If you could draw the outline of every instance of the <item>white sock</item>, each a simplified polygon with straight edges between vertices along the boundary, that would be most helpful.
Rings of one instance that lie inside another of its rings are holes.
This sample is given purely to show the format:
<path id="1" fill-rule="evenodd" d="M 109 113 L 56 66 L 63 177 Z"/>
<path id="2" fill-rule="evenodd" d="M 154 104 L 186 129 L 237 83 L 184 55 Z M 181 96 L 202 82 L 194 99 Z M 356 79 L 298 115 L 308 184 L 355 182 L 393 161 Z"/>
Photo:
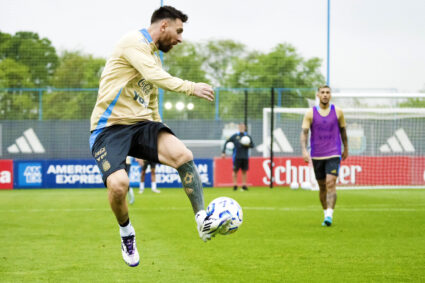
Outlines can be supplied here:
<path id="1" fill-rule="evenodd" d="M 324 214 L 324 217 L 328 216 L 327 215 L 327 209 L 325 209 L 323 210 Z"/>
<path id="2" fill-rule="evenodd" d="M 152 182 L 151 184 L 151 188 L 152 190 L 156 190 L 157 189 L 156 182 Z"/>
<path id="3" fill-rule="evenodd" d="M 332 219 L 333 215 L 333 209 L 331 208 L 327 208 L 326 213 L 325 215 L 331 217 Z"/>
<path id="4" fill-rule="evenodd" d="M 141 191 L 145 190 L 144 189 L 144 182 L 140 182 L 139 189 Z"/>
<path id="5" fill-rule="evenodd" d="M 131 226 L 131 222 L 128 222 L 130 223 L 126 226 L 125 227 L 119 226 L 120 228 L 120 233 L 121 237 L 127 237 L 125 236 L 135 235 L 135 231 L 132 225 Z"/>

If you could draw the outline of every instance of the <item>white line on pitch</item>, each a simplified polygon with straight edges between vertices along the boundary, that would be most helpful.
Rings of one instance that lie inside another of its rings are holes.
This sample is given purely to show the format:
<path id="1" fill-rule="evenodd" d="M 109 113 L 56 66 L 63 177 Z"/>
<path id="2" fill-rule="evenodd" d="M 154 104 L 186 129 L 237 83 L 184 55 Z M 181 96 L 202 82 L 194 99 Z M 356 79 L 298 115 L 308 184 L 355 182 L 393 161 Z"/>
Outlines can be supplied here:
<path id="1" fill-rule="evenodd" d="M 21 214 L 27 212 L 25 213 L 42 212 L 91 212 L 110 211 L 110 209 L 90 208 L 53 208 L 49 209 L 9 209 L 11 210 L 3 209 L 0 210 L 0 214 L 5 213 L 17 213 Z M 352 208 L 344 207 L 337 207 L 336 210 L 338 211 L 361 212 L 387 212 L 392 211 L 401 212 L 405 211 L 406 212 L 425 211 L 425 207 L 412 207 L 408 208 L 392 207 L 384 208 L 386 207 L 367 207 L 363 208 L 361 207 L 357 208 L 353 207 Z M 321 208 L 306 207 L 302 208 L 286 207 L 243 207 L 243 210 L 275 211 L 319 211 Z M 184 207 L 153 208 L 138 208 L 134 207 L 129 209 L 132 211 L 159 211 L 182 210 L 187 210 L 190 208 Z"/>

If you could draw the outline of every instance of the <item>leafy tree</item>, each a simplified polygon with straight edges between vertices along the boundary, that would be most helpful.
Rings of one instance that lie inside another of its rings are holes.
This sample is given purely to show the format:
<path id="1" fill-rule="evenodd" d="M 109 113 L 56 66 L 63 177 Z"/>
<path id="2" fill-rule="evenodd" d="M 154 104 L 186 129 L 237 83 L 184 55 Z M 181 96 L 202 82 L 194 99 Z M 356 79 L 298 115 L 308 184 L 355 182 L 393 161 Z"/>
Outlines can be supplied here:
<path id="1" fill-rule="evenodd" d="M 14 60 L 9 58 L 6 58 L 0 61 L 0 88 L 14 88 L 33 87 L 33 84 L 31 80 L 31 76 L 29 67 L 21 63 L 19 63 Z"/>
<path id="2" fill-rule="evenodd" d="M 85 88 L 98 88 L 99 80 L 102 70 L 105 64 L 105 59 L 101 58 L 95 58 L 91 55 L 87 55 L 77 51 L 64 51 L 60 58 L 60 63 L 53 76 L 52 83 L 55 88 L 72 88 L 82 90 L 71 91 L 54 91 L 44 95 L 43 105 L 46 105 L 43 115 L 45 119 L 88 119 L 96 100 L 97 95 L 97 91 L 83 90 Z"/>
<path id="3" fill-rule="evenodd" d="M 270 53 L 252 52 L 245 57 L 240 58 L 235 61 L 233 67 L 234 71 L 227 81 L 225 85 L 241 88 L 283 88 L 283 102 L 282 106 L 291 107 L 298 107 L 307 106 L 307 102 L 305 98 L 314 98 L 314 90 L 310 88 L 323 83 L 324 79 L 320 71 L 321 60 L 318 58 L 305 59 L 299 55 L 294 47 L 289 44 L 278 44 Z M 255 117 L 261 117 L 261 108 L 270 106 L 270 91 L 256 90 L 257 94 L 250 94 L 249 99 L 250 107 Z M 231 100 L 227 103 L 236 107 L 239 101 L 235 100 Z M 307 89 L 307 91 L 301 91 L 298 89 Z"/>
<path id="4" fill-rule="evenodd" d="M 0 92 L 0 119 L 20 119 L 24 118 L 28 119 L 35 118 L 38 112 L 38 93 L 23 92 L 18 89 Z M 33 85 L 29 68 L 25 65 L 19 63 L 12 59 L 7 58 L 0 61 L 0 88 L 26 88 L 33 87 Z"/>
<path id="5" fill-rule="evenodd" d="M 215 86 L 225 86 L 226 81 L 233 71 L 233 64 L 236 59 L 246 55 L 246 48 L 243 44 L 236 42 L 232 40 L 209 40 L 206 44 L 202 45 L 200 52 L 205 61 L 204 65 L 209 77 Z"/>
<path id="6" fill-rule="evenodd" d="M 0 32 L 0 60 L 8 59 L 12 59 L 19 63 L 27 66 L 31 75 L 31 79 L 34 86 L 41 87 L 48 86 L 49 80 L 58 64 L 58 57 L 55 49 L 47 38 L 40 38 L 37 33 L 29 32 L 18 32 L 14 35 L 5 34 Z"/>
<path id="7" fill-rule="evenodd" d="M 52 80 L 52 86 L 59 88 L 97 88 L 99 83 L 99 79 L 105 63 L 105 59 L 101 58 L 95 58 L 91 55 L 82 54 L 81 52 L 77 51 L 69 52 L 71 51 L 64 51 L 59 60 L 59 65 L 54 74 Z"/>

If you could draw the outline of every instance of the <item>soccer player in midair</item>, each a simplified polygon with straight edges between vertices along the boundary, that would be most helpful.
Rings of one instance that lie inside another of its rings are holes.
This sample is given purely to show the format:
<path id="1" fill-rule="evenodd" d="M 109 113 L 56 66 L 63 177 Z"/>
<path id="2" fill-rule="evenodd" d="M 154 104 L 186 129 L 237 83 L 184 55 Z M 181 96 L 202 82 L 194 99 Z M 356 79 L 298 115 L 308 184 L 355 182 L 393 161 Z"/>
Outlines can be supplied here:
<path id="1" fill-rule="evenodd" d="M 163 70 L 158 51 L 168 52 L 176 45 L 182 42 L 183 25 L 188 19 L 187 15 L 170 6 L 163 6 L 152 13 L 150 26 L 146 29 L 137 30 L 127 34 L 118 42 L 101 75 L 98 96 L 91 118 L 91 128 L 90 145 L 91 151 L 101 171 L 104 183 L 108 190 L 109 203 L 119 225 L 123 260 L 130 266 L 137 266 L 139 262 L 139 255 L 136 244 L 135 230 L 130 221 L 127 204 L 125 199 L 129 184 L 129 178 L 125 170 L 125 160 L 127 155 L 171 166 L 178 171 L 185 191 L 192 205 L 199 235 L 203 241 L 211 239 L 219 229 L 224 229 L 230 222 L 231 218 L 215 219 L 207 216 L 205 210 L 202 183 L 194 163 L 192 153 L 161 120 L 158 109 L 158 88 L 193 96 L 210 101 L 214 101 L 214 91 L 210 85 L 183 80 L 172 76 Z"/>
<path id="2" fill-rule="evenodd" d="M 226 141 L 223 147 L 222 153 L 222 157 L 225 158 L 225 153 L 226 147 L 229 142 L 232 142 L 234 145 L 232 157 L 233 165 L 233 171 L 232 176 L 234 185 L 233 189 L 236 191 L 238 186 L 237 185 L 237 174 L 239 170 L 241 170 L 242 178 L 242 190 L 246 191 L 248 190 L 247 183 L 247 172 L 249 168 L 249 149 L 255 146 L 253 142 L 252 137 L 247 134 L 246 129 L 246 125 L 243 123 L 238 124 L 239 132 L 235 133 L 228 139 Z M 249 145 L 243 145 L 239 142 L 243 136 L 248 136 L 251 141 Z"/>
<path id="3" fill-rule="evenodd" d="M 333 213 L 335 206 L 337 197 L 336 190 L 336 185 L 341 159 L 344 160 L 348 157 L 348 143 L 346 131 L 346 125 L 343 113 L 341 109 L 330 103 L 331 97 L 331 90 L 329 86 L 325 85 L 318 88 L 317 96 L 320 102 L 319 105 L 308 110 L 303 119 L 301 137 L 300 136 L 303 157 L 304 161 L 308 163 L 311 155 L 315 175 L 320 189 L 319 194 L 320 201 L 324 212 L 324 217 L 323 226 L 331 226 L 333 221 Z M 310 143 L 310 155 L 307 149 L 307 142 L 310 129 L 311 130 Z M 341 141 L 344 148 L 342 152 L 342 150 Z"/>

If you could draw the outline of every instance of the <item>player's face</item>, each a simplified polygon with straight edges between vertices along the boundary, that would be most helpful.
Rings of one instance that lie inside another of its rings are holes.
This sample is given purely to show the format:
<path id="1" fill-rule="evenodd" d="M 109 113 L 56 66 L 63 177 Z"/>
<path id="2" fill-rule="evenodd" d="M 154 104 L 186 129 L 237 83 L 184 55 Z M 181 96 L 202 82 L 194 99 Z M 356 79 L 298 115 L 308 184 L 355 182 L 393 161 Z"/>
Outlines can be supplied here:
<path id="1" fill-rule="evenodd" d="M 163 24 L 161 26 L 161 31 L 162 33 L 160 38 L 158 42 L 158 49 L 166 53 L 167 52 L 172 49 L 173 46 L 178 44 L 182 42 L 183 24 L 183 22 L 179 19 L 172 20 L 168 19 L 169 20 L 164 20 Z"/>
<path id="2" fill-rule="evenodd" d="M 245 132 L 246 130 L 245 125 L 243 124 L 239 124 L 239 126 L 238 127 L 240 132 Z"/>
<path id="3" fill-rule="evenodd" d="M 328 88 L 320 88 L 317 95 L 319 99 L 321 104 L 326 105 L 328 104 L 331 98 L 331 90 Z"/>

